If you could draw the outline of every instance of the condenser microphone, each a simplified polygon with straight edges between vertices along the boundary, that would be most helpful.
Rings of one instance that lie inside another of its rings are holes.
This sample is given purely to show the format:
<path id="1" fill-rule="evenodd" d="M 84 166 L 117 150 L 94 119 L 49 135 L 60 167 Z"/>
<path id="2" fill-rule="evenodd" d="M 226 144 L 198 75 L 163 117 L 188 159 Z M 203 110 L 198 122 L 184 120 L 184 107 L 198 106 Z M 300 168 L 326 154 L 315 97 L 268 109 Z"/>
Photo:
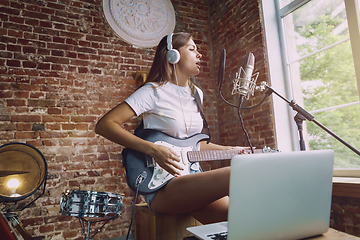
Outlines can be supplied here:
<path id="1" fill-rule="evenodd" d="M 254 69 L 254 63 L 255 61 L 254 56 L 252 53 L 248 53 L 246 56 L 243 66 L 243 71 L 240 71 L 240 94 L 245 96 L 248 94 L 251 81 L 251 77 Z"/>
<path id="2" fill-rule="evenodd" d="M 255 60 L 254 56 L 252 53 L 248 53 L 246 56 L 243 66 L 244 67 L 240 67 L 239 72 L 236 73 L 236 77 L 233 82 L 234 82 L 234 86 L 232 91 L 232 95 L 238 93 L 242 96 L 249 100 L 249 95 L 253 95 L 256 81 L 257 79 L 258 73 L 257 73 L 253 79 L 253 75 L 254 65 Z"/>

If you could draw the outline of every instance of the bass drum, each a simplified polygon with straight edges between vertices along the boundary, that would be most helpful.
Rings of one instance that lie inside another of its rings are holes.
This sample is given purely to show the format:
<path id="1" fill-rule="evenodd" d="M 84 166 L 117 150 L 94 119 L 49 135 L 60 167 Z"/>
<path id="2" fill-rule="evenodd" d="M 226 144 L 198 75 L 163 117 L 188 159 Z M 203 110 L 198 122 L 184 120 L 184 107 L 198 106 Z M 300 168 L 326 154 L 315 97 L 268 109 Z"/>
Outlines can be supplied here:
<path id="1" fill-rule="evenodd" d="M 64 215 L 74 216 L 79 217 L 95 217 L 112 218 L 116 218 L 120 217 L 123 206 L 122 197 L 120 194 L 93 191 L 69 190 L 62 194 L 62 197 L 60 203 L 60 212 Z"/>

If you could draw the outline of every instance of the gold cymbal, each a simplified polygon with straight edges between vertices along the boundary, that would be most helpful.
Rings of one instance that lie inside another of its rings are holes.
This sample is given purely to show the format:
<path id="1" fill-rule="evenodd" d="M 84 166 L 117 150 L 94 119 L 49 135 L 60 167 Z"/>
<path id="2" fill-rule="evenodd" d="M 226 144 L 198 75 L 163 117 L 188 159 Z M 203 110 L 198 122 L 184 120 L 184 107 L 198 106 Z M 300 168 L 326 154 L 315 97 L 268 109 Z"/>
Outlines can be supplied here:
<path id="1" fill-rule="evenodd" d="M 23 143 L 9 143 L 0 147 L 0 200 L 3 199 L 6 201 L 16 201 L 27 197 L 34 193 L 42 184 L 47 174 L 47 164 L 45 158 L 41 152 L 33 146 Z"/>
<path id="2" fill-rule="evenodd" d="M 24 174 L 29 173 L 31 172 L 25 171 L 15 171 L 17 170 L 9 171 L 4 171 L 0 170 L 0 177 L 5 177 L 11 175 Z"/>

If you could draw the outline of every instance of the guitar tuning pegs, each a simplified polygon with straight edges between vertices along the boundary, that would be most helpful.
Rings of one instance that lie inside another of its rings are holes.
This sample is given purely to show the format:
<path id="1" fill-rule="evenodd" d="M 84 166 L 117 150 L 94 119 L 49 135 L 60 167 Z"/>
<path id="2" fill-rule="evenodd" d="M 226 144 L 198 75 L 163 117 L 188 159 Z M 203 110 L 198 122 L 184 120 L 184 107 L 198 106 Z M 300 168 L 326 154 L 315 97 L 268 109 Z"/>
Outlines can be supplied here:
<path id="1" fill-rule="evenodd" d="M 277 150 L 273 148 L 267 147 L 266 146 L 262 149 L 263 153 L 269 153 L 282 152 L 279 150 Z"/>

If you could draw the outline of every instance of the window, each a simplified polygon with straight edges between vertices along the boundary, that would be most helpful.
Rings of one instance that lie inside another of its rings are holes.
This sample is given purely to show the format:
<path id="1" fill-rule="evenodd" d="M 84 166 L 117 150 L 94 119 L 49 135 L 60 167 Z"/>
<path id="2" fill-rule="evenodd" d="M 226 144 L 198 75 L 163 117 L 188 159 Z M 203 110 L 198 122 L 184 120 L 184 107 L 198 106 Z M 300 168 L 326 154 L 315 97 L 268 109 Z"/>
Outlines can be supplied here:
<path id="1" fill-rule="evenodd" d="M 360 65 L 359 0 L 277 0 L 271 1 L 263 0 L 261 4 L 264 18 L 265 32 L 268 49 L 271 83 L 274 89 L 279 90 L 289 100 L 293 99 L 313 115 L 317 121 L 329 129 L 356 149 L 360 151 L 360 104 L 359 100 L 360 78 Z M 311 150 L 331 148 L 335 151 L 335 168 L 360 169 L 360 157 L 313 122 L 303 121 L 306 150 Z M 291 146 L 286 145 L 281 139 L 286 139 L 292 143 L 291 150 L 299 150 L 299 136 L 294 119 L 295 112 L 291 110 L 287 104 L 281 103 L 273 95 L 276 127 L 278 142 L 287 149 Z M 285 125 L 277 123 L 287 116 L 289 123 L 281 132 Z M 283 67 L 281 75 L 275 71 L 277 63 Z M 280 47 L 273 49 L 275 44 Z M 280 79 L 284 79 L 283 83 Z"/>

